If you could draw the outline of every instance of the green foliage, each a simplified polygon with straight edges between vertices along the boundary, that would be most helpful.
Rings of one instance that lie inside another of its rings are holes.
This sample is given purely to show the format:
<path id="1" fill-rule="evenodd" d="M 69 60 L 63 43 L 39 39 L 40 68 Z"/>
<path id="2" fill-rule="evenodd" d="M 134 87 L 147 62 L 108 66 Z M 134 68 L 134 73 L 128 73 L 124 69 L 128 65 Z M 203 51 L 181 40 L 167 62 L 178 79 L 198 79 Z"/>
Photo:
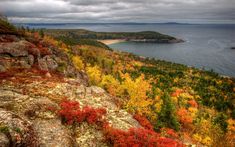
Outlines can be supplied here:
<path id="1" fill-rule="evenodd" d="M 129 40 L 148 39 L 154 39 L 156 43 L 157 42 L 167 42 L 170 40 L 174 39 L 176 38 L 167 35 L 156 32 L 151 31 L 135 32 L 95 32 L 87 30 L 80 29 L 74 30 L 59 30 L 54 29 L 52 30 L 47 30 L 47 34 L 51 35 L 55 37 L 64 37 L 82 39 L 102 40 L 109 39 L 122 39 Z"/>
<path id="2" fill-rule="evenodd" d="M 39 32 L 40 37 L 43 38 L 44 36 L 44 30 L 42 29 L 40 29 Z"/>
<path id="3" fill-rule="evenodd" d="M 59 62 L 58 65 L 59 66 L 55 69 L 59 72 L 64 72 L 66 70 L 67 66 L 66 62 Z"/>
<path id="4" fill-rule="evenodd" d="M 159 111 L 157 122 L 155 126 L 155 130 L 159 131 L 161 127 L 162 128 L 165 127 L 174 129 L 174 130 L 178 131 L 180 126 L 179 122 L 177 120 L 175 113 L 175 109 L 173 103 L 172 103 L 170 98 L 168 94 L 165 94 L 161 97 L 163 101 L 163 103 L 160 113 Z"/>
<path id="5" fill-rule="evenodd" d="M 4 125 L 0 125 L 0 133 L 8 133 L 9 132 L 9 128 L 8 127 Z"/>
<path id="6" fill-rule="evenodd" d="M 16 127 L 15 129 L 14 127 L 14 131 L 16 131 L 18 133 L 22 133 L 22 130 L 20 128 Z"/>
<path id="7" fill-rule="evenodd" d="M 225 132 L 227 131 L 228 123 L 227 122 L 227 118 L 228 118 L 225 114 L 221 113 L 219 113 L 214 120 L 214 123 L 219 125 L 221 129 Z"/>
<path id="8" fill-rule="evenodd" d="M 72 38 L 71 37 L 60 36 L 56 38 L 61 41 L 62 41 L 67 45 L 89 45 L 102 48 L 106 49 L 111 50 L 108 46 L 102 43 L 95 40 L 89 39 Z"/>
<path id="9" fill-rule="evenodd" d="M 16 27 L 8 22 L 7 20 L 4 20 L 0 18 L 0 34 L 9 34 L 18 35 L 19 33 L 17 31 Z"/>

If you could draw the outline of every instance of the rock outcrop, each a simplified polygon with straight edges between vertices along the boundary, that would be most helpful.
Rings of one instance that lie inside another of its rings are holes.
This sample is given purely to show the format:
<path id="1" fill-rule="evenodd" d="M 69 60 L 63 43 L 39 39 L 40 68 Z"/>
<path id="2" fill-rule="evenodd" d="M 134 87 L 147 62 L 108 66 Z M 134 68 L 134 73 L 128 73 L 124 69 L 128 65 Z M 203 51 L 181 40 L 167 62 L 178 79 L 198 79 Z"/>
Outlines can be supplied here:
<path id="1" fill-rule="evenodd" d="M 82 106 L 80 107 L 89 106 L 96 108 L 104 108 L 108 111 L 105 117 L 110 124 L 115 128 L 125 130 L 132 127 L 140 127 L 137 121 L 130 114 L 116 106 L 112 97 L 101 88 L 94 86 L 87 87 L 86 74 L 76 70 L 65 54 L 58 51 L 59 49 L 48 48 L 52 54 L 44 55 L 42 54 L 42 50 L 34 44 L 24 39 L 13 36 L 0 35 L 0 120 L 0 147 L 15 146 L 42 146 L 49 147 L 54 146 L 58 147 L 63 146 L 80 146 L 84 147 L 107 146 L 109 145 L 104 142 L 104 137 L 102 131 L 98 130 L 95 125 L 91 125 L 85 122 L 75 126 L 71 126 L 63 124 L 57 114 L 52 112 L 48 108 L 59 108 L 59 103 L 65 98 L 79 102 Z M 66 63 L 66 67 L 62 69 L 62 63 Z M 72 78 L 65 77 L 68 75 L 74 77 Z M 6 41 L 7 37 L 10 41 Z"/>

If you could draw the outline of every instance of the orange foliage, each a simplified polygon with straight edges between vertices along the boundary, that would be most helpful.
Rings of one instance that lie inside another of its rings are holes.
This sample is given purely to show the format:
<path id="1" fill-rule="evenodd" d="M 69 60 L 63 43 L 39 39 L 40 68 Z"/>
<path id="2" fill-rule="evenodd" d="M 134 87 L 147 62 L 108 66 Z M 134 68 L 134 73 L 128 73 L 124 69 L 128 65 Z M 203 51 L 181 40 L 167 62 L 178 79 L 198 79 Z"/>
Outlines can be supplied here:
<path id="1" fill-rule="evenodd" d="M 173 97 L 177 97 L 184 91 L 182 89 L 178 89 L 170 95 Z"/>
<path id="2" fill-rule="evenodd" d="M 197 108 L 198 106 L 197 102 L 194 100 L 190 100 L 189 99 L 188 104 L 192 105 L 190 106 L 193 107 Z"/>
<path id="3" fill-rule="evenodd" d="M 181 123 L 187 125 L 185 124 L 190 124 L 194 121 L 193 120 L 188 111 L 184 108 L 180 108 L 177 112 L 177 114 L 179 118 L 179 120 Z"/>

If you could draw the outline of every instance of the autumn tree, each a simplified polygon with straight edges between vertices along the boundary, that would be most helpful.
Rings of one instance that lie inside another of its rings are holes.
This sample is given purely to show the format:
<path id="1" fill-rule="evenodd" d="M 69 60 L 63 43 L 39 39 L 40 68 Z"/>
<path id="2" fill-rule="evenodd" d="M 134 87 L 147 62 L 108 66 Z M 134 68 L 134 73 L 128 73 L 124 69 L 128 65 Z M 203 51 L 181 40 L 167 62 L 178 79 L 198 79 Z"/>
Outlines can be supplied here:
<path id="1" fill-rule="evenodd" d="M 73 56 L 72 59 L 73 62 L 76 68 L 76 69 L 80 70 L 84 69 L 84 65 L 83 62 L 79 56 Z"/>
<path id="2" fill-rule="evenodd" d="M 129 96 L 129 100 L 127 103 L 127 109 L 131 111 L 136 111 L 141 114 L 146 114 L 150 113 L 150 105 L 152 105 L 152 100 L 147 97 L 147 92 L 151 87 L 151 86 L 148 81 L 145 80 L 143 75 L 140 76 L 134 80 L 132 80 L 129 74 L 123 74 L 122 78 L 124 79 L 123 83 L 122 84 L 123 88 L 125 89 Z"/>
<path id="3" fill-rule="evenodd" d="M 86 69 L 89 79 L 89 83 L 92 85 L 98 85 L 100 82 L 102 77 L 100 76 L 102 76 L 101 69 L 97 66 L 92 66 L 94 67 L 88 66 Z"/>
<path id="4" fill-rule="evenodd" d="M 116 79 L 111 75 L 105 75 L 101 77 L 103 78 L 102 79 L 100 85 L 106 89 L 110 94 L 116 96 L 120 96 L 122 92 L 121 86 L 119 81 Z"/>

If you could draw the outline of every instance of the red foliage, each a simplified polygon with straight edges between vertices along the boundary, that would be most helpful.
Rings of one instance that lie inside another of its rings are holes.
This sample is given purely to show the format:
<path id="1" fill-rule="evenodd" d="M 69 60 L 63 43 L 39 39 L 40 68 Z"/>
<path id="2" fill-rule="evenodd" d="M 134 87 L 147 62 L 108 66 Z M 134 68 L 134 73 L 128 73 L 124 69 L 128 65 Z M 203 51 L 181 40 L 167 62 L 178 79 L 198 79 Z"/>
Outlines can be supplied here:
<path id="1" fill-rule="evenodd" d="M 40 37 L 38 32 L 34 32 L 33 35 L 33 36 L 35 39 L 39 39 Z"/>
<path id="2" fill-rule="evenodd" d="M 23 72 L 25 69 L 21 68 L 14 68 L 10 69 L 4 72 L 0 72 L 0 81 L 5 80 L 7 80 L 8 78 L 8 80 L 14 77 L 15 77 L 16 74 L 19 73 Z"/>
<path id="3" fill-rule="evenodd" d="M 189 103 L 187 104 L 189 104 L 193 107 L 197 108 L 198 106 L 197 102 L 195 100 L 191 100 L 187 102 Z"/>
<path id="4" fill-rule="evenodd" d="M 167 133 L 165 134 L 167 137 L 174 138 L 178 138 L 179 137 L 177 133 L 172 129 L 168 128 L 163 128 L 162 127 L 161 132 Z"/>
<path id="5" fill-rule="evenodd" d="M 52 112 L 56 112 L 57 108 L 53 106 L 49 106 L 48 105 L 47 110 Z"/>
<path id="6" fill-rule="evenodd" d="M 61 106 L 61 110 L 59 110 L 58 114 L 65 120 L 67 124 L 72 124 L 76 122 L 79 123 L 85 121 L 86 121 L 90 124 L 93 124 L 99 122 L 102 118 L 102 116 L 106 114 L 106 110 L 102 108 L 96 109 L 92 108 L 87 106 L 82 109 L 81 110 L 79 102 L 73 101 L 64 100 L 60 105 Z"/>
<path id="7" fill-rule="evenodd" d="M 115 147 L 143 147 L 141 146 L 150 147 L 179 147 L 184 146 L 183 144 L 179 142 L 172 139 L 168 138 L 161 137 L 159 133 L 157 133 L 152 130 L 141 128 L 131 128 L 127 131 L 125 131 L 111 127 L 108 122 L 103 119 L 102 118 L 105 113 L 106 115 L 106 110 L 104 109 L 95 109 L 87 106 L 82 109 L 80 107 L 79 103 L 75 101 L 70 101 L 65 99 L 61 104 L 60 103 L 61 108 L 58 112 L 59 115 L 65 120 L 67 124 L 72 124 L 76 122 L 79 123 L 85 121 L 86 121 L 91 124 L 97 123 L 102 124 L 105 137 L 105 139 L 107 142 Z M 148 119 L 142 119 L 144 118 L 137 115 L 138 118 L 143 118 L 140 120 L 145 121 Z M 169 135 L 173 133 L 169 130 Z"/>
<path id="8" fill-rule="evenodd" d="M 105 132 L 106 141 L 107 141 L 112 145 L 115 147 L 144 147 L 142 146 L 149 147 L 179 147 L 183 146 L 183 144 L 173 140 L 173 139 L 161 137 L 160 134 L 157 133 L 151 130 L 149 130 L 142 128 L 131 128 L 127 131 L 123 131 L 118 129 L 115 129 L 111 127 L 106 127 Z"/>
<path id="9" fill-rule="evenodd" d="M 49 50 L 48 48 L 41 47 L 37 48 L 39 49 L 40 53 L 41 56 L 50 55 L 52 54 Z"/>
<path id="10" fill-rule="evenodd" d="M 106 114 L 106 110 L 102 108 L 96 109 L 95 109 L 91 107 L 87 106 L 82 109 L 84 110 L 82 110 L 86 117 L 85 118 L 86 121 L 90 124 L 96 123 L 96 122 L 102 118 L 102 116 Z"/>
<path id="11" fill-rule="evenodd" d="M 153 130 L 153 126 L 152 125 L 146 117 L 145 119 L 145 117 L 138 114 L 136 114 L 133 116 L 140 124 L 140 125 L 146 129 L 151 130 Z"/>
<path id="12" fill-rule="evenodd" d="M 14 76 L 14 74 L 9 72 L 0 72 L 0 80 L 5 80 Z"/>

